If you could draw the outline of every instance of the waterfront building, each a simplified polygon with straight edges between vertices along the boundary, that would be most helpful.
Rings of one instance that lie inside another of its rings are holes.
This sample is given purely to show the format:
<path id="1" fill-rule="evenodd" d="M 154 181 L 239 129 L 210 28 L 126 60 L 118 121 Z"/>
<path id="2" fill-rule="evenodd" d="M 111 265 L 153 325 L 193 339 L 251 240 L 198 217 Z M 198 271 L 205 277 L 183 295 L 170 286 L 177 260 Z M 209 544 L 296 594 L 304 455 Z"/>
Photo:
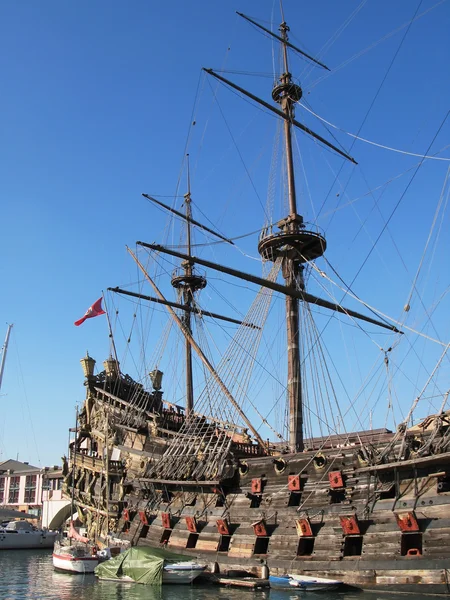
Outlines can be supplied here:
<path id="1" fill-rule="evenodd" d="M 0 509 L 11 509 L 34 515 L 41 523 L 42 527 L 54 528 L 60 526 L 69 501 L 63 497 L 62 490 L 63 479 L 62 468 L 56 465 L 48 467 L 40 468 L 32 465 L 27 462 L 21 462 L 17 460 L 10 459 L 0 463 Z"/>

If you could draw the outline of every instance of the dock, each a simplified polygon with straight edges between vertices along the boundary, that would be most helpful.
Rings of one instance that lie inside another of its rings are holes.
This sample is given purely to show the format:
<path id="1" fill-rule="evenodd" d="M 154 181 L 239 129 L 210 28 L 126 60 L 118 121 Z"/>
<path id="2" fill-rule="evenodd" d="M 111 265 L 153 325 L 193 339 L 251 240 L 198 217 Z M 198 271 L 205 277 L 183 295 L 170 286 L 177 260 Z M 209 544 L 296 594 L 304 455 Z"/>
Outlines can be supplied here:
<path id="1" fill-rule="evenodd" d="M 264 578 L 246 577 L 231 577 L 223 575 L 217 575 L 211 580 L 218 584 L 229 587 L 243 587 L 251 589 L 263 589 L 269 587 L 269 580 Z"/>

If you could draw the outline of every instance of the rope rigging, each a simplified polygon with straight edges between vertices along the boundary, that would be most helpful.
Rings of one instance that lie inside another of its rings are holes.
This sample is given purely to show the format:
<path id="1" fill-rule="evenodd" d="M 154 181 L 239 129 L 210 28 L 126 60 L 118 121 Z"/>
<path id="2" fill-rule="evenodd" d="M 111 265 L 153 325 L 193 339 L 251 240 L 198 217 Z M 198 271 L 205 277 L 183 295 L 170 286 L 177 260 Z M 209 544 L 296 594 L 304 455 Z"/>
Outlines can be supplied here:
<path id="1" fill-rule="evenodd" d="M 244 440 L 249 439 L 247 429 L 239 421 L 239 415 L 235 407 L 227 402 L 221 388 L 213 378 L 209 377 L 202 393 L 195 403 L 197 413 L 217 418 L 227 425 L 220 429 L 204 417 L 186 419 L 179 432 L 170 443 L 160 463 L 150 467 L 151 474 L 163 479 L 184 479 L 189 476 L 195 479 L 214 479 L 222 475 L 227 465 L 226 460 L 232 441 L 240 439 Z M 256 353 L 262 337 L 262 328 L 267 316 L 272 294 L 265 289 L 261 289 L 246 316 L 244 322 L 254 324 L 258 327 L 246 327 L 243 323 L 238 329 L 233 340 L 217 366 L 216 371 L 237 403 L 244 411 L 248 400 L 247 393 L 254 364 L 253 357 Z M 276 279 L 281 265 L 281 261 L 273 265 L 269 277 Z"/>

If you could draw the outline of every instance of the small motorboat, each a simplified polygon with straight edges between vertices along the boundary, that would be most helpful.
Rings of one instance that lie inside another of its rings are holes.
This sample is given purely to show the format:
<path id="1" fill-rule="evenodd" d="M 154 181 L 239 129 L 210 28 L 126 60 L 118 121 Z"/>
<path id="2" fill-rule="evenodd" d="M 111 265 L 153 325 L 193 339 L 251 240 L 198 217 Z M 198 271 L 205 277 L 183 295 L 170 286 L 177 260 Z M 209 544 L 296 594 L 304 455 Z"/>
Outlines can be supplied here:
<path id="1" fill-rule="evenodd" d="M 342 581 L 332 579 L 303 575 L 288 574 L 283 576 L 269 576 L 269 581 L 271 588 L 278 589 L 292 590 L 293 587 L 303 591 L 319 591 L 332 590 L 336 589 L 342 585 Z"/>
<path id="2" fill-rule="evenodd" d="M 206 565 L 202 565 L 193 561 L 181 561 L 181 562 L 165 564 L 163 568 L 162 583 L 177 584 L 189 584 L 206 569 Z"/>
<path id="3" fill-rule="evenodd" d="M 133 547 L 99 565 L 95 570 L 96 576 L 102 580 L 110 580 L 120 582 L 132 582 L 150 585 L 173 584 L 190 584 L 206 569 L 206 565 L 200 564 L 191 560 L 183 560 L 184 556 L 171 553 L 163 549 L 158 549 L 143 547 Z"/>
<path id="4" fill-rule="evenodd" d="M 93 573 L 99 563 L 99 559 L 96 546 L 93 546 L 86 543 L 82 543 L 78 541 L 70 543 L 69 541 L 56 541 L 54 547 L 52 558 L 54 568 L 58 570 L 73 573 Z"/>

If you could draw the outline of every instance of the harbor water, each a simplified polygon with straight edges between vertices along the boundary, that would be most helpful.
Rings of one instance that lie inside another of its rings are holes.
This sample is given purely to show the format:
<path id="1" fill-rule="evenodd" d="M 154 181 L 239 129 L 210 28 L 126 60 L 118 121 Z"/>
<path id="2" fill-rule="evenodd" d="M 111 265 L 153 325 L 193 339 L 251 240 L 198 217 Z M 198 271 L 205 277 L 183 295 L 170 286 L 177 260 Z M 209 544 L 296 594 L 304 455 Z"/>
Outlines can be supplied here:
<path id="1" fill-rule="evenodd" d="M 407 598 L 411 600 L 419 600 L 424 598 L 424 594 L 393 595 L 383 592 L 306 592 L 267 590 L 254 591 L 240 588 L 232 588 L 202 584 L 154 587 L 137 584 L 118 584 L 114 582 L 100 581 L 92 574 L 74 575 L 55 572 L 52 563 L 51 552 L 42 550 L 17 550 L 15 551 L 1 551 L 0 556 L 0 600 L 48 600 L 52 599 L 67 600 L 249 600 L 295 600 L 299 598 L 317 600 L 392 600 L 396 598 Z"/>

